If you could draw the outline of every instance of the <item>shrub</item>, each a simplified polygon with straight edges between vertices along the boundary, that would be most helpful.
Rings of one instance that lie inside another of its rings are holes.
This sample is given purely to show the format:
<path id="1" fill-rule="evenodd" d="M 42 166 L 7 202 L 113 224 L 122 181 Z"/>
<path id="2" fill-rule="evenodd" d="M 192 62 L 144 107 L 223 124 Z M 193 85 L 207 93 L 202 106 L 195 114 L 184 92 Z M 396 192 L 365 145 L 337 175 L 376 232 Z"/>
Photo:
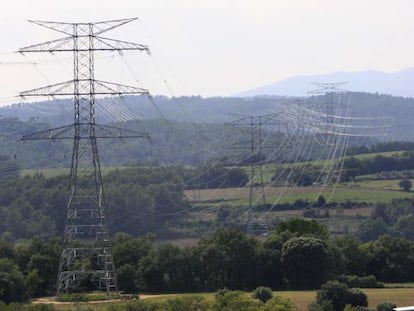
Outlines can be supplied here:
<path id="1" fill-rule="evenodd" d="M 362 288 L 383 288 L 384 284 L 380 282 L 377 281 L 376 277 L 372 275 L 360 277 L 361 276 L 351 275 L 341 275 L 336 279 L 340 282 L 345 283 L 348 287 L 353 288 L 351 287 Z"/>
<path id="2" fill-rule="evenodd" d="M 258 299 L 264 303 L 273 297 L 273 295 L 272 291 L 269 287 L 259 286 L 254 290 L 253 295 L 252 293 L 253 298 Z"/>
<path id="3" fill-rule="evenodd" d="M 30 305 L 25 307 L 24 310 L 27 311 L 54 311 L 56 310 L 54 306 L 53 305 L 39 304 L 37 305 Z"/>
<path id="4" fill-rule="evenodd" d="M 354 306 L 362 306 L 366 307 L 368 304 L 367 297 L 362 291 L 355 289 L 349 289 L 347 285 L 343 283 L 336 281 L 329 281 L 322 285 L 320 290 L 318 290 L 317 295 L 317 304 L 321 304 L 325 301 L 331 301 L 334 311 L 342 311 L 347 304 Z"/>
<path id="5" fill-rule="evenodd" d="M 361 306 L 353 306 L 349 304 L 347 304 L 344 309 L 344 311 L 375 311 L 375 309 L 369 309 L 365 307 Z"/>
<path id="6" fill-rule="evenodd" d="M 167 300 L 160 306 L 158 310 L 167 311 L 192 311 L 190 310 L 199 311 L 204 311 L 211 310 L 209 304 L 205 300 L 203 296 L 196 296 L 183 297 L 179 297 Z"/>
<path id="7" fill-rule="evenodd" d="M 308 305 L 308 311 L 334 311 L 332 304 L 330 300 L 323 300 L 319 302 L 317 302 L 315 301 Z"/>
<path id="8" fill-rule="evenodd" d="M 250 296 L 241 291 L 233 291 L 225 289 L 224 290 L 220 290 L 216 293 L 215 298 L 214 310 L 223 311 L 241 310 L 250 311 L 254 311 L 258 310 L 262 303 L 255 300 Z"/>
<path id="9" fill-rule="evenodd" d="M 125 309 L 123 308 L 119 309 L 119 311 L 123 310 L 128 311 L 155 311 L 159 310 L 158 306 L 156 304 L 148 302 L 138 300 L 127 304 L 125 307 Z M 113 309 L 115 310 L 109 310 L 112 311 L 118 311 L 118 309 Z M 115 305 L 114 308 L 116 308 Z"/>
<path id="10" fill-rule="evenodd" d="M 403 191 L 407 192 L 411 190 L 412 185 L 411 181 L 408 179 L 402 179 L 399 183 L 399 187 L 403 189 Z"/>
<path id="11" fill-rule="evenodd" d="M 358 306 L 367 307 L 368 305 L 367 295 L 365 293 L 358 289 L 353 288 L 348 290 L 348 297 L 346 302 L 350 304 L 352 306 Z"/>
<path id="12" fill-rule="evenodd" d="M 297 308 L 289 299 L 278 296 L 275 296 L 266 302 L 265 307 L 264 305 L 263 311 L 295 311 Z"/>
<path id="13" fill-rule="evenodd" d="M 398 306 L 397 305 L 393 303 L 387 302 L 383 302 L 385 303 L 378 304 L 376 308 L 377 311 L 393 311 L 394 308 Z"/>
<path id="14" fill-rule="evenodd" d="M 62 294 L 58 297 L 58 301 L 65 302 L 85 302 L 94 301 L 107 300 L 107 298 L 106 294 L 102 293 L 103 294 L 86 294 L 76 293 L 74 294 Z M 117 294 L 112 294 L 110 299 L 116 299 L 121 298 L 121 295 Z"/>

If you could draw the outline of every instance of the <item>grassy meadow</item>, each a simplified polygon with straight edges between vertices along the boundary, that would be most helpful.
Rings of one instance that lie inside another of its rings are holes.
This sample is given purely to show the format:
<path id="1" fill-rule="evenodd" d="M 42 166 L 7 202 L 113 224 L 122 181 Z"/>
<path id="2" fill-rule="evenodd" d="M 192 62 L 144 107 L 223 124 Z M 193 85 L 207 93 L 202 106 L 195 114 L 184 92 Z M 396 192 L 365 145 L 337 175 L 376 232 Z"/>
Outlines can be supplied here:
<path id="1" fill-rule="evenodd" d="M 312 202 L 316 201 L 319 195 L 323 196 L 330 202 L 342 202 L 348 200 L 356 202 L 365 202 L 369 203 L 384 202 L 389 202 L 393 199 L 398 198 L 410 198 L 414 197 L 414 192 L 405 192 L 400 189 L 398 185 L 400 180 L 372 180 L 353 183 L 339 183 L 336 187 L 332 186 L 284 187 L 275 187 L 269 186 L 265 187 L 265 192 L 266 202 L 273 204 L 292 203 L 300 199 Z M 216 205 L 227 204 L 231 206 L 244 206 L 248 205 L 250 187 L 244 187 L 242 188 L 204 189 L 196 190 L 186 190 L 185 194 L 188 200 L 200 206 L 207 205 Z M 255 191 L 257 199 L 260 195 L 258 187 Z"/>
<path id="2" fill-rule="evenodd" d="M 406 287 L 366 289 L 361 289 L 368 297 L 369 308 L 374 308 L 379 304 L 385 302 L 390 302 L 395 303 L 398 307 L 413 305 L 414 287 L 410 286 Z M 53 304 L 57 310 L 67 311 L 70 310 L 89 310 L 104 311 L 108 309 L 110 305 L 115 305 L 119 306 L 128 304 L 127 302 L 118 300 L 107 302 L 103 301 L 78 303 L 68 303 L 56 302 L 51 298 L 34 299 L 32 303 L 38 304 L 40 303 Z M 275 291 L 272 293 L 276 296 L 281 296 L 290 299 L 297 307 L 299 311 L 306 311 L 308 306 L 316 297 L 316 290 L 308 290 L 306 291 Z M 140 295 L 140 299 L 143 299 L 156 302 L 161 302 L 171 298 L 195 295 L 204 297 L 206 301 L 214 301 L 214 293 L 198 293 L 196 294 L 163 294 L 159 295 L 143 294 Z M 251 293 L 246 293 L 246 295 L 251 295 Z"/>
<path id="3" fill-rule="evenodd" d="M 70 173 L 70 168 L 44 168 L 42 169 L 22 169 L 20 173 L 21 178 L 22 177 L 27 176 L 32 176 L 36 174 L 42 174 L 47 178 L 51 178 L 64 175 L 69 175 Z M 115 166 L 111 166 L 109 167 L 101 167 L 101 173 L 104 175 L 115 170 L 119 169 L 120 170 L 129 168 L 126 166 L 121 166 L 119 167 Z"/>

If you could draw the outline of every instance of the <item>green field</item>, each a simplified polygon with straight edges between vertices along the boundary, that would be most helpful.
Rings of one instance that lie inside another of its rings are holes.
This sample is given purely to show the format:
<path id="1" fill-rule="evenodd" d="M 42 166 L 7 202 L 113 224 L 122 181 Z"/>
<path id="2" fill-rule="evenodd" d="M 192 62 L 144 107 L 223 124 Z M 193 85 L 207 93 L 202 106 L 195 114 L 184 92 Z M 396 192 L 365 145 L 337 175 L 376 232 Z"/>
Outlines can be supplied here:
<path id="1" fill-rule="evenodd" d="M 36 174 L 43 174 L 46 178 L 50 178 L 63 175 L 69 175 L 70 173 L 70 168 L 44 168 L 42 169 L 22 169 L 20 173 L 21 178 L 22 177 L 27 176 L 32 176 Z M 129 167 L 125 166 L 121 166 L 119 167 L 113 166 L 111 167 L 101 167 L 101 171 L 103 175 L 104 175 L 117 169 L 122 170 L 122 169 L 126 169 Z"/>
<path id="2" fill-rule="evenodd" d="M 399 180 L 374 180 L 352 183 L 340 183 L 337 187 L 329 186 L 324 187 L 320 186 L 298 187 L 265 187 L 266 202 L 272 204 L 292 203 L 299 199 L 306 200 L 313 202 L 321 195 L 331 202 L 342 202 L 348 200 L 356 202 L 365 202 L 369 203 L 384 202 L 389 202 L 393 199 L 398 198 L 410 198 L 414 197 L 414 192 L 404 192 L 398 187 Z M 233 206 L 245 206 L 248 204 L 250 187 L 244 187 L 242 188 L 208 189 L 185 191 L 185 194 L 189 200 L 198 205 L 219 205 L 224 203 Z M 260 193 L 258 188 L 255 190 L 257 199 Z"/>
<path id="3" fill-rule="evenodd" d="M 268 164 L 262 165 L 262 171 L 263 179 L 265 183 L 270 183 L 276 169 L 291 168 L 295 168 L 299 169 L 305 167 L 303 166 L 311 165 L 316 167 L 320 167 L 324 165 L 332 165 L 335 161 L 339 161 L 346 158 L 350 158 L 347 156 L 345 157 L 334 160 L 319 160 L 303 162 L 292 163 L 274 164 Z M 406 151 L 390 151 L 388 152 L 370 153 L 353 155 L 353 157 L 357 159 L 362 160 L 373 158 L 379 155 L 386 157 L 390 157 L 400 155 Z M 240 167 L 249 175 L 251 174 L 251 166 L 245 166 Z M 259 182 L 258 178 L 259 178 L 257 173 L 253 182 Z"/>
<path id="4" fill-rule="evenodd" d="M 385 302 L 390 302 L 395 303 L 398 307 L 413 305 L 414 287 L 406 287 L 404 288 L 390 288 L 368 289 L 361 289 L 368 297 L 369 308 L 374 308 L 379 304 Z M 55 303 L 52 298 L 50 299 L 42 299 L 34 300 L 33 303 L 53 303 L 57 310 L 89 310 L 104 311 L 111 305 L 124 305 L 128 303 L 123 301 L 103 302 L 94 302 L 76 304 L 74 303 Z M 316 291 L 275 291 L 272 293 L 276 296 L 281 296 L 289 299 L 298 307 L 298 311 L 306 311 L 308 306 L 316 297 Z M 204 297 L 208 301 L 213 301 L 214 297 L 214 293 L 198 293 L 196 294 L 178 294 L 156 295 L 140 295 L 140 299 L 143 299 L 153 301 L 163 301 L 170 298 L 195 295 Z M 246 295 L 250 295 L 252 293 L 246 293 Z"/>
<path id="5" fill-rule="evenodd" d="M 317 161 L 300 162 L 296 163 L 274 164 L 267 164 L 262 166 L 263 176 L 265 182 L 269 182 L 274 173 L 275 169 L 280 168 L 298 167 L 302 167 L 309 164 L 316 166 L 320 166 L 324 164 L 332 163 L 332 160 L 329 161 L 325 160 L 315 160 Z M 69 174 L 70 170 L 69 168 L 41 168 L 39 169 L 22 169 L 20 175 L 23 176 L 32 176 L 37 173 L 42 173 L 46 178 Z M 378 155 L 381 155 L 385 157 L 391 157 L 394 155 L 400 155 L 405 151 L 390 151 L 388 152 L 372 153 L 360 154 L 352 156 L 358 159 L 365 159 L 372 158 Z M 123 169 L 128 167 L 122 166 L 119 167 L 115 166 L 108 167 L 101 167 L 102 173 L 105 174 L 116 169 Z M 247 174 L 250 174 L 251 166 L 241 166 L 245 170 Z"/>
<path id="6" fill-rule="evenodd" d="M 46 169 L 25 169 L 21 170 L 20 175 L 21 177 L 28 176 L 33 176 L 36 174 L 43 174 L 46 178 L 50 178 L 63 175 L 69 175 L 71 169 L 67 168 L 48 168 Z"/>

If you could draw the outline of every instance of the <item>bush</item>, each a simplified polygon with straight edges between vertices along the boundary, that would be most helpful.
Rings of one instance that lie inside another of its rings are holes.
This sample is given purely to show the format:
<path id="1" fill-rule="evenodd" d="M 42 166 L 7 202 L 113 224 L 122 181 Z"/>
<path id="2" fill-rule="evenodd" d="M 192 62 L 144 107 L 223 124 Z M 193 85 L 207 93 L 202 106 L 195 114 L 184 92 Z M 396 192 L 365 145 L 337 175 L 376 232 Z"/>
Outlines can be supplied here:
<path id="1" fill-rule="evenodd" d="M 259 286 L 254 290 L 253 295 L 252 293 L 253 298 L 258 299 L 264 303 L 265 303 L 270 299 L 274 296 L 273 295 L 272 291 L 269 287 Z"/>
<path id="2" fill-rule="evenodd" d="M 322 305 L 324 301 L 331 301 L 334 311 L 342 311 L 348 303 L 353 306 L 361 306 L 366 307 L 368 304 L 367 297 L 362 291 L 355 289 L 349 289 L 347 285 L 343 283 L 336 281 L 329 281 L 322 285 L 320 290 L 318 290 L 317 295 L 317 304 Z"/>
<path id="3" fill-rule="evenodd" d="M 225 289 L 224 290 L 220 290 L 216 293 L 215 298 L 214 310 L 223 311 L 244 310 L 249 311 L 253 311 L 258 310 L 262 303 L 255 300 L 252 297 L 241 291 L 233 291 Z"/>
<path id="4" fill-rule="evenodd" d="M 271 299 L 267 301 L 263 309 L 263 311 L 296 311 L 297 308 L 289 299 L 278 296 L 276 296 Z"/>
<path id="5" fill-rule="evenodd" d="M 411 190 L 412 185 L 411 181 L 408 179 L 402 179 L 399 183 L 399 187 L 403 189 L 403 191 L 407 192 Z"/>
<path id="6" fill-rule="evenodd" d="M 334 311 L 332 304 L 330 300 L 323 300 L 319 302 L 312 302 L 312 303 L 308 305 L 308 311 Z"/>
<path id="7" fill-rule="evenodd" d="M 111 304 L 104 310 L 109 311 L 159 311 L 160 309 L 160 305 L 162 305 L 158 302 L 153 302 L 137 300 L 137 301 L 132 302 L 128 302 L 126 305 L 122 304 Z"/>
<path id="8" fill-rule="evenodd" d="M 348 294 L 347 304 L 349 304 L 352 306 L 358 306 L 367 307 L 368 305 L 367 295 L 365 293 L 358 289 L 352 288 L 353 289 L 349 289 Z"/>
<path id="9" fill-rule="evenodd" d="M 144 311 L 155 311 L 159 310 L 158 306 L 156 304 L 148 302 L 146 302 L 138 300 L 127 304 L 125 307 L 125 309 L 123 308 L 119 309 L 119 311 Z M 118 311 L 118 310 L 115 305 L 113 310 L 110 309 L 109 311 Z"/>
<path id="10" fill-rule="evenodd" d="M 107 298 L 106 294 L 102 293 L 103 294 L 62 294 L 58 297 L 58 301 L 65 302 L 85 302 L 96 301 L 107 300 Z M 110 299 L 117 299 L 121 297 L 121 295 L 117 294 L 112 294 Z"/>
<path id="11" fill-rule="evenodd" d="M 137 276 L 137 272 L 135 267 L 133 265 L 129 264 L 125 264 L 121 266 L 120 266 L 117 271 L 118 279 L 118 285 L 119 289 L 125 293 L 135 293 L 138 291 L 138 287 L 136 283 Z"/>
<path id="12" fill-rule="evenodd" d="M 344 283 L 350 288 L 356 287 L 357 288 L 383 288 L 384 284 L 380 282 L 378 282 L 375 276 L 371 275 L 362 277 L 354 275 L 341 275 L 336 279 L 340 282 Z"/>
<path id="13" fill-rule="evenodd" d="M 393 303 L 387 302 L 383 302 L 385 303 L 378 304 L 376 308 L 377 311 L 393 311 L 394 308 L 398 306 L 397 305 Z"/>
<path id="14" fill-rule="evenodd" d="M 160 305 L 158 310 L 167 311 L 189 311 L 193 310 L 196 311 L 206 311 L 211 309 L 209 305 L 202 296 L 191 296 L 187 297 L 180 297 L 166 300 L 161 306 Z"/>
<path id="15" fill-rule="evenodd" d="M 37 305 L 33 305 L 27 306 L 23 309 L 26 311 L 54 311 L 56 310 L 54 306 L 53 305 L 39 304 Z"/>
<path id="16" fill-rule="evenodd" d="M 359 306 L 354 306 L 347 304 L 344 309 L 344 311 L 375 311 L 375 309 L 368 309 L 367 307 Z"/>

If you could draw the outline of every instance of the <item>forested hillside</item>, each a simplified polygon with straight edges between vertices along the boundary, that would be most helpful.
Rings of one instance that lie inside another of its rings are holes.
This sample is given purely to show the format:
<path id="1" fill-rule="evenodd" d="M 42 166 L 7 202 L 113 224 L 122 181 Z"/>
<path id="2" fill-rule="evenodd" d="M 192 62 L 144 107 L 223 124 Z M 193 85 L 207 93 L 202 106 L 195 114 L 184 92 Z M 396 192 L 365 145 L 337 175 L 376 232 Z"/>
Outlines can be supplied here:
<path id="1" fill-rule="evenodd" d="M 192 165 L 201 165 L 207 162 L 213 162 L 228 165 L 239 165 L 259 160 L 254 158 L 251 149 L 251 128 L 247 127 L 216 123 L 199 123 L 183 122 L 157 119 L 137 121 L 133 120 L 109 124 L 122 128 L 148 133 L 150 139 L 143 138 L 133 139 L 98 139 L 99 152 L 102 165 L 115 167 L 137 165 L 173 165 L 177 164 Z M 5 156 L 17 163 L 20 168 L 49 168 L 70 167 L 72 140 L 48 140 L 20 141 L 22 137 L 27 134 L 47 129 L 51 126 L 35 120 L 27 121 L 21 121 L 14 118 L 2 118 L 0 132 L 0 155 Z M 260 161 L 265 162 L 277 163 L 290 162 L 293 158 L 299 161 L 321 158 L 329 156 L 328 151 L 312 135 L 300 137 L 303 142 L 307 141 L 307 146 L 298 143 L 298 138 L 274 129 L 268 129 L 264 128 L 261 133 L 263 143 L 266 147 L 262 154 Z M 294 150 L 301 148 L 300 154 Z"/>
<path id="2" fill-rule="evenodd" d="M 150 120 L 163 118 L 190 123 L 217 123 L 221 124 L 234 120 L 239 115 L 253 115 L 266 114 L 280 111 L 281 107 L 292 104 L 299 104 L 306 108 L 313 108 L 317 105 L 324 105 L 328 102 L 332 102 L 332 98 L 329 95 L 325 96 L 302 98 L 280 97 L 268 96 L 249 98 L 239 98 L 223 97 L 203 98 L 198 96 L 186 97 L 175 97 L 169 98 L 156 95 L 152 101 L 146 97 L 126 96 L 121 99 L 115 98 L 100 99 L 97 103 L 97 122 L 102 123 L 134 119 Z M 349 107 L 349 117 L 391 118 L 390 127 L 384 138 L 388 140 L 414 140 L 414 134 L 410 131 L 411 125 L 410 117 L 414 111 L 414 99 L 379 94 L 359 93 L 352 92 L 336 96 L 334 101 L 338 107 Z M 71 100 L 53 100 L 45 102 L 16 104 L 6 107 L 0 107 L 0 117 L 15 117 L 21 120 L 35 120 L 48 123 L 52 126 L 73 123 L 73 117 L 72 104 Z"/>

